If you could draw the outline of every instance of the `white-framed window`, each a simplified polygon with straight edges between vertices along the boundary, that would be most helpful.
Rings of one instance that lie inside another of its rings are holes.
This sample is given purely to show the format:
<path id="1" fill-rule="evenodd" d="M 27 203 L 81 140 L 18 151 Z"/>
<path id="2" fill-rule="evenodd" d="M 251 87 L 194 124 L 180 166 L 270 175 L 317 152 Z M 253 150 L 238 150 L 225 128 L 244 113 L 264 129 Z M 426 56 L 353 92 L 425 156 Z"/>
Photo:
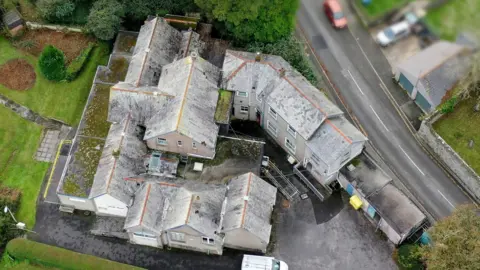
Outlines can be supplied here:
<path id="1" fill-rule="evenodd" d="M 285 140 L 285 145 L 287 148 L 288 149 L 293 153 L 295 153 L 296 149 L 295 143 L 286 137 Z"/>
<path id="2" fill-rule="evenodd" d="M 179 140 L 178 142 L 177 140 L 177 146 L 182 147 L 183 146 L 183 142 Z"/>
<path id="3" fill-rule="evenodd" d="M 215 242 L 213 238 L 206 237 L 202 237 L 202 243 L 206 244 L 213 245 Z"/>
<path id="4" fill-rule="evenodd" d="M 272 135 L 276 137 L 277 135 L 277 127 L 274 125 L 269 121 L 267 121 L 267 129 Z"/>
<path id="5" fill-rule="evenodd" d="M 244 114 L 248 113 L 249 109 L 249 107 L 247 106 L 240 106 L 240 113 L 244 113 Z"/>
<path id="6" fill-rule="evenodd" d="M 134 232 L 133 234 L 136 236 L 140 237 L 151 238 L 158 238 L 155 235 L 146 233 L 144 232 Z"/>
<path id="7" fill-rule="evenodd" d="M 173 232 L 169 232 L 170 238 L 173 241 L 181 242 L 185 242 L 185 234 L 183 233 Z"/>
<path id="8" fill-rule="evenodd" d="M 157 138 L 157 144 L 160 145 L 168 145 L 168 143 L 166 139 L 162 138 Z"/>
<path id="9" fill-rule="evenodd" d="M 248 97 L 248 92 L 241 91 L 237 91 L 236 94 L 238 96 L 244 97 Z"/>
<path id="10" fill-rule="evenodd" d="M 192 147 L 193 149 L 197 149 L 196 142 L 192 142 Z"/>
<path id="11" fill-rule="evenodd" d="M 277 119 L 277 112 L 275 110 L 270 107 L 269 108 L 269 113 L 272 117 L 273 119 Z"/>
<path id="12" fill-rule="evenodd" d="M 297 133 L 295 129 L 289 125 L 287 127 L 288 134 L 289 132 L 295 139 L 296 137 L 296 133 Z"/>

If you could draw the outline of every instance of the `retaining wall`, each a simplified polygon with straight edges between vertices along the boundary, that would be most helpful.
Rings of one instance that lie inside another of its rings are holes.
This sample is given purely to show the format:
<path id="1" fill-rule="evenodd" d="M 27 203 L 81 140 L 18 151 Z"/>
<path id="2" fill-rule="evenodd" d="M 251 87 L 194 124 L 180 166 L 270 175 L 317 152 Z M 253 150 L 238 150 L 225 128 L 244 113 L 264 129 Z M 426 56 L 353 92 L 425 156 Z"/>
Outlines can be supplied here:
<path id="1" fill-rule="evenodd" d="M 444 141 L 442 137 L 438 135 L 432 127 L 432 124 L 442 116 L 441 114 L 435 114 L 431 117 L 423 121 L 417 133 L 418 138 L 423 141 L 444 164 L 449 167 L 451 172 L 456 175 L 457 181 L 475 200 L 480 201 L 480 178 L 472 168 Z"/>

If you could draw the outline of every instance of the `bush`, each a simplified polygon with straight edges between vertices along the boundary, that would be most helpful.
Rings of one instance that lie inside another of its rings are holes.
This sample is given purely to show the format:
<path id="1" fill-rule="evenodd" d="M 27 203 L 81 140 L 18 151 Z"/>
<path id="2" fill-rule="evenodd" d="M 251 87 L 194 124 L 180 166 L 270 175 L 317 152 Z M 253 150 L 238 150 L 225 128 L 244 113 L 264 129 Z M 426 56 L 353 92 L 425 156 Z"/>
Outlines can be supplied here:
<path id="1" fill-rule="evenodd" d="M 406 244 L 399 247 L 395 252 L 393 257 L 397 264 L 400 270 L 423 270 L 424 266 L 421 260 L 421 253 L 418 245 L 410 244 Z"/>
<path id="2" fill-rule="evenodd" d="M 37 3 L 38 10 L 39 10 L 42 17 L 48 21 L 54 23 L 60 23 L 69 22 L 74 11 L 76 6 L 74 1 L 70 0 L 39 0 Z"/>
<path id="3" fill-rule="evenodd" d="M 70 64 L 67 68 L 66 73 L 66 80 L 69 81 L 73 81 L 80 73 L 87 62 L 88 62 L 89 56 L 95 45 L 91 42 L 86 48 L 81 51 L 80 55 L 75 58 Z"/>
<path id="4" fill-rule="evenodd" d="M 61 269 L 81 270 L 96 269 L 112 269 L 119 270 L 128 269 L 132 270 L 141 269 L 141 268 L 120 263 L 100 258 L 90 255 L 83 254 L 52 246 L 47 245 L 25 239 L 18 238 L 10 241 L 7 245 L 6 250 L 10 256 L 19 261 L 23 261 L 27 260 L 31 262 L 49 267 L 55 267 Z"/>
<path id="5" fill-rule="evenodd" d="M 453 112 L 457 101 L 457 96 L 456 98 L 455 96 L 451 98 L 444 103 L 441 108 L 441 112 L 445 114 Z"/>
<path id="6" fill-rule="evenodd" d="M 49 45 L 44 48 L 39 58 L 39 66 L 42 73 L 48 80 L 55 81 L 60 81 L 64 79 L 66 75 L 65 62 L 65 58 L 64 53 L 60 50 L 53 46 Z"/>
<path id="7" fill-rule="evenodd" d="M 317 79 L 308 61 L 304 55 L 304 50 L 302 44 L 292 35 L 285 38 L 283 38 L 274 43 L 269 43 L 255 42 L 247 44 L 247 50 L 251 52 L 260 52 L 268 54 L 272 54 L 281 56 L 314 85 L 318 84 L 317 83 Z"/>
<path id="8" fill-rule="evenodd" d="M 2 207 L 2 211 L 0 215 L 0 249 L 4 247 L 7 243 L 7 242 L 16 237 L 20 234 L 20 231 L 14 228 L 15 221 L 14 221 L 9 212 L 5 213 L 3 211 L 3 206 L 7 206 L 13 214 L 18 208 L 20 202 L 21 192 L 17 189 L 10 188 L 1 186 L 0 189 L 0 207 Z"/>
<path id="9" fill-rule="evenodd" d="M 86 26 L 87 30 L 94 34 L 98 39 L 105 40 L 110 40 L 114 38 L 119 29 L 122 22 L 122 18 L 124 15 L 124 8 L 122 4 L 114 0 L 99 0 L 94 3 L 92 8 L 88 17 L 88 21 Z"/>

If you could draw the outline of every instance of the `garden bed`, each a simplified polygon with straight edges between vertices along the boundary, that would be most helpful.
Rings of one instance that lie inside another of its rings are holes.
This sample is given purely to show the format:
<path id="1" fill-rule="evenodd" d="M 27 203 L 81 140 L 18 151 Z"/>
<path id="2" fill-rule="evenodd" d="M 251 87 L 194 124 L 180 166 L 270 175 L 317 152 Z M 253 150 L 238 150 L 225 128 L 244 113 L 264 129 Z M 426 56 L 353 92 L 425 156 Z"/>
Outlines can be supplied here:
<path id="1" fill-rule="evenodd" d="M 110 124 L 107 120 L 110 89 L 109 85 L 96 84 L 92 90 L 92 100 L 87 106 L 84 117 L 81 122 L 78 134 L 85 136 L 104 138 L 108 135 Z"/>
<path id="2" fill-rule="evenodd" d="M 473 108 L 478 101 L 477 97 L 472 97 L 468 99 L 461 101 L 455 108 L 453 112 L 445 115 L 433 124 L 433 127 L 438 134 L 468 163 L 477 174 L 480 174 L 480 134 L 478 131 L 478 127 L 480 127 L 480 112 L 474 112 Z M 468 145 L 471 139 L 475 142 L 471 149 Z"/>
<path id="3" fill-rule="evenodd" d="M 32 54 L 37 57 L 39 56 L 46 45 L 52 45 L 64 52 L 67 64 L 68 64 L 79 55 L 82 50 L 87 47 L 89 43 L 95 42 L 96 40 L 84 34 L 72 32 L 68 33 L 61 32 L 45 29 L 41 30 L 32 30 L 26 31 L 24 35 L 17 41 L 14 44 L 16 48 Z"/>
<path id="4" fill-rule="evenodd" d="M 0 83 L 6 87 L 13 90 L 26 90 L 31 88 L 35 83 L 36 78 L 36 74 L 34 69 L 30 63 L 23 59 L 12 59 L 0 66 L 0 74 L 3 76 L 0 76 Z"/>

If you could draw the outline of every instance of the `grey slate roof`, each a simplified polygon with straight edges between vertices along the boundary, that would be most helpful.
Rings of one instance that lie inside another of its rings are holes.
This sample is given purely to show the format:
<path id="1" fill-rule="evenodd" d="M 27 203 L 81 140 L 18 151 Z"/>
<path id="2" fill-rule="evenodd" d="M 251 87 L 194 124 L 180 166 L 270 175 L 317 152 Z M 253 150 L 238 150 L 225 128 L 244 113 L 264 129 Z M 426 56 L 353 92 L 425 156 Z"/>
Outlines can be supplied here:
<path id="1" fill-rule="evenodd" d="M 257 62 L 255 59 L 256 54 L 252 53 L 227 50 L 224 62 L 222 84 L 225 89 L 239 91 L 245 91 L 255 95 L 261 99 L 266 98 L 267 103 L 299 133 L 303 137 L 308 140 L 327 117 L 332 117 L 344 113 L 337 107 L 320 91 L 316 88 L 288 63 L 282 58 L 278 56 L 268 55 L 262 55 L 262 60 Z M 286 73 L 281 75 L 282 68 Z"/>
<path id="2" fill-rule="evenodd" d="M 427 98 L 434 108 L 440 104 L 447 91 L 451 89 L 456 83 L 466 72 L 468 68 L 468 49 L 461 45 L 444 41 L 440 41 L 414 55 L 398 65 L 399 71 L 405 74 L 409 74 L 413 84 L 417 86 L 417 79 L 419 84 L 422 84 L 425 91 L 420 87 L 416 87 L 421 91 L 423 96 Z"/>
<path id="3" fill-rule="evenodd" d="M 169 205 L 163 221 L 163 230 L 168 230 L 187 225 L 193 229 L 207 236 L 214 236 L 220 230 L 222 220 L 221 216 L 225 198 L 226 188 L 224 185 L 208 185 L 197 182 L 187 182 L 173 193 L 169 201 Z"/>
<path id="4" fill-rule="evenodd" d="M 204 42 L 200 40 L 200 35 L 190 29 L 188 31 L 182 32 L 182 39 L 180 44 L 180 48 L 178 54 L 178 58 L 183 58 L 188 56 L 192 53 L 195 52 L 201 55 L 205 48 L 205 46 Z"/>
<path id="5" fill-rule="evenodd" d="M 227 201 L 227 205 L 224 216 L 222 232 L 227 233 L 232 230 L 242 228 L 258 237 L 263 243 L 268 243 L 270 239 L 271 227 L 270 220 L 272 209 L 275 203 L 277 189 L 252 173 L 246 173 L 230 180 L 228 184 Z"/>
<path id="6" fill-rule="evenodd" d="M 136 87 L 141 86 L 154 86 L 157 82 L 160 75 L 162 67 L 172 62 L 176 58 L 179 51 L 183 35 L 161 18 L 156 17 L 147 22 L 141 27 L 130 65 L 124 82 L 129 83 Z"/>
<path id="7" fill-rule="evenodd" d="M 94 198 L 104 194 L 108 194 L 128 205 L 133 194 L 136 188 L 135 184 L 129 181 L 125 181 L 124 178 L 138 175 L 145 172 L 144 161 L 144 157 L 147 153 L 147 147 L 141 139 L 141 135 L 134 120 L 128 115 L 122 122 L 111 125 L 105 144 L 99 164 L 97 168 L 89 198 Z"/>
<path id="8" fill-rule="evenodd" d="M 200 143 L 204 143 L 208 147 L 215 148 L 218 131 L 218 127 L 215 123 L 214 117 L 218 98 L 218 90 L 217 86 L 220 75 L 220 70 L 216 67 L 205 60 L 197 56 L 188 56 L 164 67 L 159 83 L 158 88 L 165 93 L 175 97 L 147 122 L 147 130 L 145 136 L 145 140 L 158 136 L 175 131 L 187 136 Z"/>
<path id="9" fill-rule="evenodd" d="M 327 164 L 329 164 L 341 157 L 348 151 L 348 149 L 353 142 L 365 141 L 368 139 L 342 115 L 325 121 L 315 133 L 310 140 L 306 142 L 307 146 L 321 159 Z"/>
<path id="10" fill-rule="evenodd" d="M 133 205 L 129 209 L 125 221 L 124 228 L 128 229 L 133 227 L 140 226 L 158 234 L 161 234 L 161 221 L 166 197 L 163 193 L 162 188 L 159 184 L 153 183 L 146 183 L 135 193 Z"/>

